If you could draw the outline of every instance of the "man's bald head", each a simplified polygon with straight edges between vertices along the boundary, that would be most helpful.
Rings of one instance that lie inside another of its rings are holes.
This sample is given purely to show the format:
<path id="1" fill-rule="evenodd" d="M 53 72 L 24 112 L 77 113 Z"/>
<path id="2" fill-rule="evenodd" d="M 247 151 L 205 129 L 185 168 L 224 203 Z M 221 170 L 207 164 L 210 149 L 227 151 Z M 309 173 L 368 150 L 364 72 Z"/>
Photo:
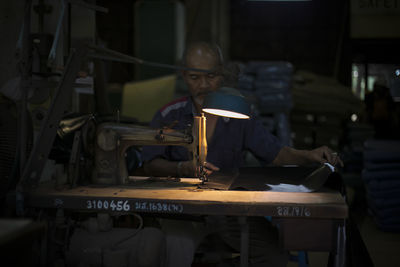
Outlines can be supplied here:
<path id="1" fill-rule="evenodd" d="M 196 42 L 188 45 L 185 50 L 183 55 L 182 62 L 184 66 L 192 68 L 198 68 L 199 65 L 212 65 L 214 66 L 213 70 L 221 71 L 223 64 L 223 58 L 222 53 L 218 45 L 210 43 L 204 42 Z"/>

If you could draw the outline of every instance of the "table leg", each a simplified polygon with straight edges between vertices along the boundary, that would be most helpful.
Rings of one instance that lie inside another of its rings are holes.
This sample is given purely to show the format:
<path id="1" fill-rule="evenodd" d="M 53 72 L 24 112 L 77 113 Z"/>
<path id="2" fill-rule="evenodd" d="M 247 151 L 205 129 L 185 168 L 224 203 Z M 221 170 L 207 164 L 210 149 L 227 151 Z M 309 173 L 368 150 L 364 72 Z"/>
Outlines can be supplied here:
<path id="1" fill-rule="evenodd" d="M 336 254 L 334 260 L 334 267 L 345 267 L 346 265 L 346 225 L 344 221 L 343 225 L 339 225 L 337 231 L 337 249 Z"/>
<path id="2" fill-rule="evenodd" d="M 240 266 L 243 267 L 248 267 L 249 249 L 249 226 L 247 221 L 247 217 L 243 216 L 244 217 L 238 217 L 238 220 L 241 227 L 241 241 L 240 260 Z"/>

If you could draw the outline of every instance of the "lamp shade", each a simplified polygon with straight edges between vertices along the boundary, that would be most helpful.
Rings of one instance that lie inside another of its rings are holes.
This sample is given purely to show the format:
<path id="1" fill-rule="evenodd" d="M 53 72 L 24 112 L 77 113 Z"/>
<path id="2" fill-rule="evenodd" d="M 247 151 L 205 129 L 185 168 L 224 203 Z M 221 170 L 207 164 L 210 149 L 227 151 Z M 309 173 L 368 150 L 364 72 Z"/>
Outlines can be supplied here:
<path id="1" fill-rule="evenodd" d="M 217 91 L 210 93 L 205 97 L 202 110 L 207 113 L 231 118 L 244 119 L 250 119 L 250 108 L 244 97 L 240 93 L 237 89 L 227 87 L 223 87 Z"/>

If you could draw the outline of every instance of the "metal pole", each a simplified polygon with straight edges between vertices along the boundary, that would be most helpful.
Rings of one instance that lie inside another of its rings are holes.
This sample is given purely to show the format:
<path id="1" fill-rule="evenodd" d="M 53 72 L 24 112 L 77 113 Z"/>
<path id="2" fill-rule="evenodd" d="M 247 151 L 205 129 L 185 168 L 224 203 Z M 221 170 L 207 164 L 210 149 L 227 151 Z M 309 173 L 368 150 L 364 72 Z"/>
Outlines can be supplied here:
<path id="1" fill-rule="evenodd" d="M 20 175 L 22 175 L 25 166 L 27 150 L 27 98 L 29 87 L 30 82 L 31 54 L 30 31 L 31 25 L 30 21 L 31 19 L 31 0 L 27 0 L 25 6 L 24 20 L 23 25 L 23 29 L 21 37 L 21 43 L 19 43 L 19 47 L 17 47 L 20 59 L 19 60 L 19 69 L 21 76 L 21 98 L 19 110 L 20 110 L 20 126 L 19 143 L 20 155 L 19 159 L 20 163 Z"/>
<path id="2" fill-rule="evenodd" d="M 248 267 L 249 249 L 249 226 L 247 221 L 247 217 L 243 216 L 238 218 L 239 223 L 241 227 L 241 241 L 240 260 L 240 266 L 243 267 Z"/>
<path id="3" fill-rule="evenodd" d="M 345 226 L 346 228 L 346 223 L 344 220 L 343 225 L 339 225 L 337 231 L 337 249 L 335 257 L 335 261 L 334 266 L 337 267 L 345 267 L 346 265 L 346 231 Z"/>

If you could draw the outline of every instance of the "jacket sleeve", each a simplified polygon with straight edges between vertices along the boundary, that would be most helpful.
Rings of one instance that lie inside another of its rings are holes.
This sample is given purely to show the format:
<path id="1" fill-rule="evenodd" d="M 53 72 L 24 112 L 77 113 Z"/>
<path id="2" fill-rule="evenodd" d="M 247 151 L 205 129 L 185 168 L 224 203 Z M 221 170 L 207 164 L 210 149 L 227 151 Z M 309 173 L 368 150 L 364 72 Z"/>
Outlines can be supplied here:
<path id="1" fill-rule="evenodd" d="M 252 118 L 247 122 L 248 124 L 244 129 L 245 133 L 244 134 L 244 148 L 252 152 L 254 156 L 264 164 L 270 164 L 276 157 L 283 146 L 277 137 L 270 133 L 262 124 L 260 120 Z"/>

